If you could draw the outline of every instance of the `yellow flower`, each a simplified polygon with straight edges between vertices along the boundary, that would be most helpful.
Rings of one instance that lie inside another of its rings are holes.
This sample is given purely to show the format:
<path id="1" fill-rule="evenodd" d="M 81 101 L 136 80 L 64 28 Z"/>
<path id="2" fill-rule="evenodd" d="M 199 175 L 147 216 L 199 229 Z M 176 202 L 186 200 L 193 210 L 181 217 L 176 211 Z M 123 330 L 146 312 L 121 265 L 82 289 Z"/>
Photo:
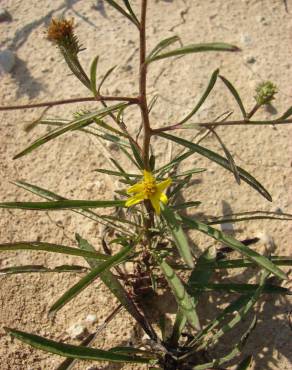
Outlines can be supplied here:
<path id="1" fill-rule="evenodd" d="M 129 207 L 138 203 L 146 199 L 149 199 L 155 211 L 159 216 L 160 212 L 160 201 L 165 204 L 169 201 L 164 191 L 171 184 L 172 180 L 169 178 L 161 182 L 157 183 L 151 172 L 144 170 L 144 174 L 143 181 L 139 182 L 127 189 L 127 195 L 135 194 L 127 200 L 125 206 Z"/>

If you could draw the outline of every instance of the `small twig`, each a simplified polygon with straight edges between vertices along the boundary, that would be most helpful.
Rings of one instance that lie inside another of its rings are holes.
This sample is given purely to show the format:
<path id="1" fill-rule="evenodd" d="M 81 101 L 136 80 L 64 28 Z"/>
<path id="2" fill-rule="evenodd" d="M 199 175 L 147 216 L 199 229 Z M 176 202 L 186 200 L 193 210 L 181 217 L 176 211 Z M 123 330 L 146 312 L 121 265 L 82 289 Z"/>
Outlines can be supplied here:
<path id="1" fill-rule="evenodd" d="M 137 104 L 138 102 L 138 98 L 132 97 L 125 97 L 103 96 L 98 96 L 96 97 L 88 97 L 76 98 L 53 101 L 39 103 L 20 105 L 16 105 L 0 106 L 0 111 L 26 109 L 45 107 L 50 107 L 54 106 L 74 103 L 79 102 L 100 101 L 123 101 L 128 102 L 131 104 Z"/>

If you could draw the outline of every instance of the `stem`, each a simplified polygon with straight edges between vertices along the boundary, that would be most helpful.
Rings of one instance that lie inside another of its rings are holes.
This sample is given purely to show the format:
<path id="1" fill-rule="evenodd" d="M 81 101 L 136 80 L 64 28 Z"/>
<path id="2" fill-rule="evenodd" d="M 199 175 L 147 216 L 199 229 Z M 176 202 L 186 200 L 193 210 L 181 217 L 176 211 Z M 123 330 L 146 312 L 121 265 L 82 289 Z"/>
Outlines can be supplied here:
<path id="1" fill-rule="evenodd" d="M 149 152 L 151 135 L 152 131 L 150 126 L 148 110 L 146 92 L 147 63 L 145 62 L 146 56 L 146 18 L 147 4 L 147 0 L 142 0 L 141 7 L 140 37 L 140 62 L 139 85 L 139 92 L 140 94 L 139 99 L 139 103 L 141 112 L 142 122 L 144 128 L 143 149 L 142 154 L 143 158 L 144 166 L 146 170 L 150 170 L 149 161 Z"/>
<path id="2" fill-rule="evenodd" d="M 95 97 L 88 97 L 76 98 L 53 101 L 38 103 L 32 104 L 4 106 L 0 106 L 0 111 L 10 110 L 27 109 L 45 107 L 52 107 L 52 106 L 68 104 L 79 102 L 96 101 L 123 101 L 128 102 L 131 104 L 138 104 L 139 100 L 138 98 L 134 97 L 124 97 L 104 96 L 100 96 L 102 95 Z"/>
<path id="3" fill-rule="evenodd" d="M 256 121 L 240 120 L 236 121 L 214 122 L 205 122 L 195 123 L 191 124 L 195 127 L 197 126 L 202 127 L 206 127 L 206 128 L 210 127 L 225 126 L 229 126 L 233 125 L 236 126 L 245 125 L 249 126 L 260 125 L 273 125 L 286 124 L 290 124 L 292 123 L 292 119 L 288 119 L 284 120 L 278 119 L 279 120 L 267 121 Z M 182 125 L 178 124 L 173 124 L 175 125 L 172 125 L 152 130 L 152 134 L 159 134 L 160 132 L 169 131 L 180 129 L 190 129 L 190 126 L 186 127 Z"/>

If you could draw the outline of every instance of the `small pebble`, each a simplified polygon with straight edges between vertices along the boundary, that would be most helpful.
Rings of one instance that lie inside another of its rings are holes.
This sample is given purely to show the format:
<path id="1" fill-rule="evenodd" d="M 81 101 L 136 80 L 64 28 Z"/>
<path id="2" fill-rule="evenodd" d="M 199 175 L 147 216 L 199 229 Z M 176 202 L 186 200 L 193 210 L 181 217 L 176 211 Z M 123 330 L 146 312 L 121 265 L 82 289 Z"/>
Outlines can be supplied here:
<path id="1" fill-rule="evenodd" d="M 79 339 L 83 338 L 85 333 L 86 333 L 87 329 L 82 325 L 78 323 L 74 323 L 67 331 L 68 335 L 73 339 Z"/>
<path id="2" fill-rule="evenodd" d="M 252 56 L 246 58 L 246 62 L 250 64 L 254 64 L 256 61 L 256 59 Z"/>
<path id="3" fill-rule="evenodd" d="M 88 314 L 85 320 L 90 323 L 95 323 L 97 320 L 97 316 L 94 314 Z"/>
<path id="4" fill-rule="evenodd" d="M 15 66 L 16 60 L 15 56 L 13 52 L 7 49 L 5 50 L 0 51 L 0 74 L 4 72 L 4 73 L 8 73 L 12 71 L 13 67 Z"/>

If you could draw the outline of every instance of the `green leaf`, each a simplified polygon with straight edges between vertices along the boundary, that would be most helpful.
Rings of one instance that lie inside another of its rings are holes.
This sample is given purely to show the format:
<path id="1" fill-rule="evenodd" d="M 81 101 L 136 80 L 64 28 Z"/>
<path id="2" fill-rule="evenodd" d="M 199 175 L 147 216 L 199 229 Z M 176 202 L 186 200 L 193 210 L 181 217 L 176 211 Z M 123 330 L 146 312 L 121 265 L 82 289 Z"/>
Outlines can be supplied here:
<path id="1" fill-rule="evenodd" d="M 247 294 L 254 293 L 258 289 L 259 285 L 255 284 L 245 284 L 223 283 L 216 283 L 202 284 L 194 282 L 189 284 L 189 288 L 188 290 L 189 294 L 194 294 L 192 293 L 197 291 L 206 292 L 212 292 L 210 291 L 223 292 L 238 293 Z M 263 293 L 268 294 L 284 294 L 289 295 L 292 293 L 288 289 L 280 286 L 266 284 L 263 290 Z"/>
<path id="2" fill-rule="evenodd" d="M 267 285 L 265 283 L 268 274 L 265 270 L 261 275 L 261 278 L 260 283 L 255 290 L 253 294 L 248 301 L 245 306 L 242 307 L 231 320 L 227 323 L 214 334 L 213 335 L 208 342 L 209 343 L 211 342 L 213 345 L 218 342 L 221 337 L 228 332 L 244 319 L 249 311 L 253 307 L 260 297 L 262 293 L 266 293 L 266 289 Z M 202 344 L 201 347 L 204 347 L 204 344 Z"/>
<path id="3" fill-rule="evenodd" d="M 217 133 L 213 128 L 209 128 L 209 129 L 214 135 L 218 141 L 222 148 L 229 163 L 231 171 L 233 172 L 236 181 L 240 186 L 240 176 L 238 170 L 238 169 L 232 156 L 230 152 L 220 137 Z"/>
<path id="4" fill-rule="evenodd" d="M 207 170 L 204 168 L 196 168 L 191 170 L 190 170 L 182 172 L 182 173 L 177 174 L 173 176 L 171 177 L 175 179 L 177 178 L 186 176 L 199 173 L 204 172 Z"/>
<path id="5" fill-rule="evenodd" d="M 21 181 L 16 181 L 12 183 L 43 198 L 49 200 L 55 200 L 57 201 L 62 200 L 66 200 L 67 199 L 63 197 L 46 189 Z M 103 218 L 92 211 L 88 209 L 71 209 L 72 212 L 77 213 L 96 222 L 98 222 L 104 225 L 104 226 L 108 226 L 107 225 L 103 220 Z M 112 227 L 118 229 L 118 226 L 112 223 L 111 224 Z"/>
<path id="6" fill-rule="evenodd" d="M 98 201 L 82 200 L 61 200 L 59 201 L 35 202 L 6 202 L 0 203 L 0 208 L 16 209 L 33 210 L 61 210 L 68 209 L 89 208 L 95 208 L 118 207 L 124 207 L 125 202 L 121 200 Z"/>
<path id="7" fill-rule="evenodd" d="M 239 241 L 238 241 L 231 236 L 225 234 L 221 231 L 214 228 L 198 221 L 190 219 L 189 217 L 182 216 L 181 218 L 186 225 L 191 228 L 199 231 L 208 235 L 214 239 L 222 243 L 227 245 L 231 248 L 239 252 L 250 259 L 263 268 L 277 276 L 281 279 L 287 279 L 286 274 L 267 258 L 257 253 L 256 251 L 252 250 Z"/>
<path id="8" fill-rule="evenodd" d="M 90 81 L 91 89 L 95 97 L 96 96 L 98 95 L 97 90 L 96 83 L 96 79 L 97 65 L 99 60 L 99 56 L 96 56 L 93 61 L 91 65 L 90 72 Z"/>
<path id="9" fill-rule="evenodd" d="M 99 95 L 101 90 L 101 89 L 103 85 L 106 80 L 114 70 L 117 67 L 115 66 L 112 67 L 106 72 L 101 81 L 99 85 L 97 91 Z"/>
<path id="10" fill-rule="evenodd" d="M 186 291 L 182 282 L 171 267 L 161 258 L 157 257 L 158 262 L 165 277 L 173 293 L 179 308 L 185 316 L 190 325 L 199 331 L 200 326 L 199 321 L 192 299 Z"/>
<path id="11" fill-rule="evenodd" d="M 292 105 L 283 115 L 276 120 L 276 121 L 279 120 L 284 120 L 288 118 L 292 115 Z"/>
<path id="12" fill-rule="evenodd" d="M 135 22 L 135 25 L 136 23 L 139 27 L 139 21 L 134 12 L 128 0 L 123 0 L 123 2 L 127 8 L 130 14 Z"/>
<path id="13" fill-rule="evenodd" d="M 197 261 L 196 265 L 189 278 L 187 285 L 194 283 L 203 284 L 203 285 L 208 283 L 214 271 L 214 264 L 216 257 L 216 251 L 209 248 L 202 254 Z M 179 309 L 175 321 L 171 338 L 171 343 L 177 344 L 179 338 L 186 323 L 186 318 Z M 200 291 L 193 292 L 191 295 L 193 302 L 194 307 L 197 307 L 199 297 L 201 293 Z"/>
<path id="14" fill-rule="evenodd" d="M 217 80 L 218 75 L 219 73 L 219 69 L 216 69 L 213 73 L 211 77 L 208 85 L 207 88 L 199 101 L 191 112 L 183 119 L 179 122 L 179 124 L 183 124 L 189 120 L 200 108 L 203 104 L 209 95 L 213 88 Z"/>
<path id="15" fill-rule="evenodd" d="M 164 39 L 157 44 L 152 51 L 151 51 L 146 59 L 146 62 L 151 62 L 149 61 L 163 50 L 172 44 L 180 41 L 180 39 L 179 37 L 175 35 Z"/>
<path id="16" fill-rule="evenodd" d="M 88 269 L 86 267 L 75 265 L 64 265 L 58 266 L 52 269 L 46 267 L 41 265 L 26 265 L 22 266 L 18 266 L 8 267 L 1 269 L 0 270 L 0 276 L 3 275 L 7 275 L 25 273 L 54 273 L 73 272 L 84 272 Z"/>
<path id="17" fill-rule="evenodd" d="M 232 223 L 252 220 L 261 219 L 265 219 L 286 220 L 292 220 L 292 214 L 287 213 L 283 213 L 264 211 L 246 211 L 248 212 L 233 213 L 235 214 L 225 215 L 223 216 L 215 219 L 214 221 L 210 221 L 206 222 L 208 225 L 212 225 L 228 223 Z"/>
<path id="18" fill-rule="evenodd" d="M 187 239 L 187 238 L 184 232 L 180 223 L 178 222 L 176 217 L 173 211 L 169 208 L 161 203 L 161 208 L 162 214 L 171 232 L 179 252 L 181 256 L 187 265 L 193 269 L 194 265 L 193 259 Z"/>
<path id="19" fill-rule="evenodd" d="M 226 320 L 229 315 L 235 313 L 233 312 L 238 311 L 248 303 L 250 299 L 250 295 L 243 295 L 238 298 L 234 301 L 229 304 L 221 313 L 206 326 L 199 332 L 195 335 L 194 339 L 189 343 L 189 347 L 191 347 L 195 346 L 197 342 L 201 341 L 204 337 L 212 331 L 222 322 Z"/>
<path id="20" fill-rule="evenodd" d="M 115 111 L 128 104 L 126 103 L 121 103 L 105 108 L 94 111 L 84 115 L 80 118 L 78 118 L 66 124 L 61 127 L 59 127 L 43 136 L 34 141 L 31 145 L 16 155 L 13 159 L 17 159 L 29 153 L 44 144 L 69 131 L 76 130 L 82 128 L 87 125 L 91 123 L 93 119 L 97 118 L 101 118 L 107 115 L 111 112 Z"/>
<path id="21" fill-rule="evenodd" d="M 202 203 L 199 201 L 189 201 L 191 202 L 180 203 L 182 204 L 177 204 L 173 206 L 173 209 L 178 210 L 187 209 L 191 207 L 197 207 Z"/>
<path id="22" fill-rule="evenodd" d="M 144 169 L 144 165 L 143 160 L 141 156 L 141 154 L 135 143 L 130 140 L 130 144 L 132 151 L 133 154 L 139 169 L 143 170 Z"/>
<path id="23" fill-rule="evenodd" d="M 158 135 L 167 139 L 175 142 L 190 149 L 191 150 L 207 158 L 220 165 L 224 168 L 232 172 L 232 168 L 230 167 L 230 163 L 225 158 L 214 152 L 210 150 L 199 145 L 178 137 L 168 134 L 162 132 L 158 134 Z M 256 190 L 269 201 L 272 201 L 271 195 L 268 192 L 257 180 L 246 171 L 240 167 L 236 167 L 239 174 L 240 178 Z"/>
<path id="24" fill-rule="evenodd" d="M 99 260 L 107 260 L 109 257 L 106 255 L 99 253 L 95 251 L 95 252 L 82 251 L 76 248 L 69 247 L 61 245 L 54 244 L 41 242 L 29 242 L 23 241 L 25 242 L 5 243 L 0 245 L 0 252 L 7 251 L 24 250 L 28 250 L 43 251 L 63 254 L 79 256 L 87 258 L 91 258 Z"/>
<path id="25" fill-rule="evenodd" d="M 153 364 L 153 360 L 148 358 L 129 356 L 108 351 L 93 348 L 89 348 L 84 346 L 77 346 L 54 341 L 45 338 L 40 336 L 9 328 L 5 328 L 6 332 L 15 338 L 20 340 L 25 343 L 35 348 L 48 352 L 62 356 L 66 357 L 75 358 L 86 360 L 99 361 L 119 362 L 134 363 L 138 363 Z"/>
<path id="26" fill-rule="evenodd" d="M 203 364 L 192 367 L 192 370 L 206 370 L 212 368 L 216 368 L 231 360 L 236 356 L 239 355 L 249 336 L 251 332 L 252 332 L 256 325 L 257 321 L 255 316 L 246 332 L 244 334 L 241 338 L 239 342 L 234 347 L 230 353 L 229 353 L 225 356 L 208 363 Z"/>
<path id="27" fill-rule="evenodd" d="M 157 54 L 148 60 L 148 64 L 156 60 L 158 60 L 176 56 L 185 55 L 193 53 L 203 52 L 210 51 L 224 51 L 233 52 L 241 50 L 237 47 L 233 45 L 225 43 L 221 43 L 217 42 L 218 43 L 209 43 L 193 44 L 182 47 L 165 53 Z"/>
<path id="28" fill-rule="evenodd" d="M 94 268 L 91 271 L 68 290 L 54 303 L 50 309 L 49 314 L 53 315 L 66 304 L 85 289 L 89 285 L 97 279 L 103 271 L 107 270 L 123 261 L 132 249 L 132 245 L 128 245 L 119 252 Z"/>
<path id="29" fill-rule="evenodd" d="M 248 370 L 250 367 L 252 363 L 253 358 L 252 355 L 248 355 L 250 356 L 245 357 L 236 368 L 236 370 Z"/>
<path id="30" fill-rule="evenodd" d="M 255 262 L 249 260 L 241 259 L 235 259 L 233 260 L 222 260 L 216 261 L 215 266 L 216 269 L 237 268 L 247 267 L 254 266 Z M 280 266 L 292 266 L 292 258 L 287 257 L 283 256 L 271 256 L 270 259 L 275 265 Z"/>
<path id="31" fill-rule="evenodd" d="M 184 178 L 185 179 L 180 180 L 176 186 L 172 187 L 170 193 L 169 191 L 168 197 L 170 198 L 174 197 L 177 198 L 180 193 L 181 190 L 188 185 L 191 180 L 192 176 L 193 175 L 189 175 Z M 174 203 L 173 199 L 172 202 Z"/>
<path id="32" fill-rule="evenodd" d="M 133 12 L 131 10 L 130 14 L 127 12 L 119 5 L 114 1 L 112 0 L 105 0 L 105 1 L 119 12 L 124 16 L 127 18 L 134 24 L 139 28 L 140 27 L 139 22 Z M 123 2 L 127 5 L 128 2 L 128 1 L 123 0 Z M 129 10 L 128 6 L 127 6 L 128 10 Z M 130 5 L 129 6 L 130 8 Z"/>
<path id="33" fill-rule="evenodd" d="M 246 118 L 247 114 L 241 99 L 238 92 L 237 91 L 230 81 L 225 78 L 224 76 L 220 75 L 220 78 L 224 83 L 231 93 L 235 99 L 242 113 L 244 119 Z"/>
<path id="34" fill-rule="evenodd" d="M 100 273 L 100 278 L 103 282 L 130 314 L 141 326 L 151 339 L 155 339 L 156 337 L 155 333 L 150 325 L 146 320 L 141 314 L 134 303 L 130 298 L 128 294 L 120 282 L 112 272 L 108 269 Z M 92 245 L 88 243 L 88 241 L 80 237 L 80 235 L 76 234 L 76 239 L 80 248 L 83 250 L 91 252 L 95 250 Z M 98 261 L 91 259 L 86 258 L 86 260 L 92 269 L 96 268 L 100 265 Z"/>
<path id="35" fill-rule="evenodd" d="M 117 176 L 127 178 L 132 177 L 136 179 L 137 177 L 141 177 L 141 175 L 136 174 L 132 174 L 120 172 L 106 169 L 95 169 L 94 171 L 101 173 L 104 173 L 113 176 Z"/>

